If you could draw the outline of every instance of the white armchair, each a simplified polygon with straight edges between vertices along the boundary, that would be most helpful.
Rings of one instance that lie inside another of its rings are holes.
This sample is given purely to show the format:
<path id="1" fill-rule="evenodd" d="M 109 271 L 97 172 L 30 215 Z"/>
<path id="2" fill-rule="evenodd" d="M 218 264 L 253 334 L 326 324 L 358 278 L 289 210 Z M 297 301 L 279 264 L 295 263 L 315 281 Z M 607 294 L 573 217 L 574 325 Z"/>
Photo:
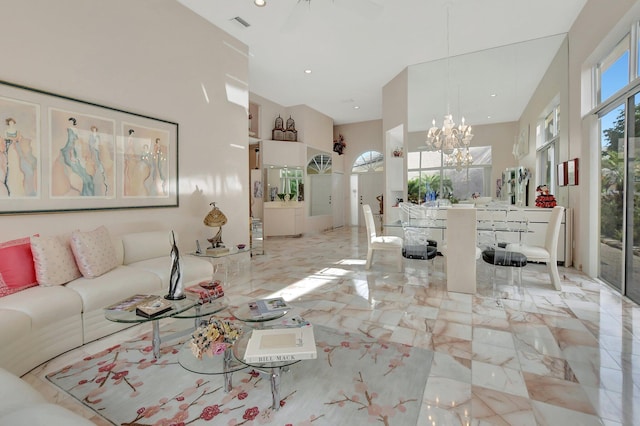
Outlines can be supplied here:
<path id="1" fill-rule="evenodd" d="M 506 249 L 524 254 L 529 262 L 546 262 L 551 281 L 556 290 L 561 290 L 561 284 L 557 264 L 557 252 L 558 240 L 564 207 L 558 206 L 554 207 L 546 230 L 544 246 L 538 246 L 515 243 L 508 244 Z"/>

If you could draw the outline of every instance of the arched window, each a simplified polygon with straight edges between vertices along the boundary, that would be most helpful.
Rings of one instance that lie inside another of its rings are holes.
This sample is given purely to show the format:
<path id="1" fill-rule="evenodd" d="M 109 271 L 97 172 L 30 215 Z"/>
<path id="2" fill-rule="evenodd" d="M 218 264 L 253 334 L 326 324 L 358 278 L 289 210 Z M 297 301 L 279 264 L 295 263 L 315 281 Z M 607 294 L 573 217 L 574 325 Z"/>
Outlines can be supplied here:
<path id="1" fill-rule="evenodd" d="M 383 156 L 381 152 L 375 151 L 367 151 L 356 158 L 356 159 L 352 168 L 352 173 L 364 173 L 372 171 L 378 172 L 383 170 Z"/>
<path id="2" fill-rule="evenodd" d="M 332 159 L 331 155 L 327 154 L 317 154 L 310 160 L 307 166 L 307 174 L 325 174 L 331 172 L 332 163 Z"/>

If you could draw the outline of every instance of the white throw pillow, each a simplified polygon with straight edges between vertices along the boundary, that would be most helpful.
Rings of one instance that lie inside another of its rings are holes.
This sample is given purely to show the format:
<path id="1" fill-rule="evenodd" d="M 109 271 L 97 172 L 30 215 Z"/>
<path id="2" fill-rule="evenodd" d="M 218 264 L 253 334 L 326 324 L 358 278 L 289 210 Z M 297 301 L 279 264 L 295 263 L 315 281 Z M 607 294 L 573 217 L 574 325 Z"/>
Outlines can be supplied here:
<path id="1" fill-rule="evenodd" d="M 40 285 L 46 286 L 61 285 L 80 277 L 81 274 L 76 264 L 68 239 L 62 236 L 43 237 L 35 236 L 31 236 L 31 248 L 33 256 L 36 275 L 37 280 Z"/>
<path id="2" fill-rule="evenodd" d="M 77 230 L 72 232 L 71 239 L 71 247 L 78 267 L 83 276 L 87 278 L 94 278 L 100 276 L 113 269 L 117 266 L 117 260 L 112 240 L 108 231 L 103 225 L 93 231 L 83 232 Z"/>

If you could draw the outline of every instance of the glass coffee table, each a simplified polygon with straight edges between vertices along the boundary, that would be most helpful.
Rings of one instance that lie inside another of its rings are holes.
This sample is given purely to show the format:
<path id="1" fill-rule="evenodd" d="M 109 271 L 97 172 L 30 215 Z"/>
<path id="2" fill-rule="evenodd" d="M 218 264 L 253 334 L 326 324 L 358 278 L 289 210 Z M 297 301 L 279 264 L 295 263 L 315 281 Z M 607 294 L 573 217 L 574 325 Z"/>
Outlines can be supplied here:
<path id="1" fill-rule="evenodd" d="M 135 310 L 119 310 L 105 309 L 105 319 L 118 323 L 142 323 L 151 322 L 153 331 L 152 338 L 152 345 L 154 358 L 159 360 L 160 354 L 160 347 L 161 341 L 160 337 L 159 322 L 161 319 L 173 317 L 192 308 L 198 303 L 196 300 L 187 298 L 180 300 L 171 300 L 172 309 L 164 313 L 149 318 L 137 315 Z"/>

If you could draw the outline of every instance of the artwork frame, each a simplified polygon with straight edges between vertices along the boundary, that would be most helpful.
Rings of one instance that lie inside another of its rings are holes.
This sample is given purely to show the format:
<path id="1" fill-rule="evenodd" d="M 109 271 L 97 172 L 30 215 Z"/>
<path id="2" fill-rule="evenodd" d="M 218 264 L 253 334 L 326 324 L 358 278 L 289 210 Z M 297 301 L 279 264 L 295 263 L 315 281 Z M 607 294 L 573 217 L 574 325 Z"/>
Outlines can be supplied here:
<path id="1" fill-rule="evenodd" d="M 567 161 L 567 184 L 570 186 L 577 186 L 579 183 L 579 162 L 578 158 Z"/>
<path id="2" fill-rule="evenodd" d="M 0 80 L 0 126 L 4 126 L 0 140 L 0 215 L 122 209 L 179 207 L 178 153 L 179 123 L 127 111 Z"/>
<path id="3" fill-rule="evenodd" d="M 557 165 L 557 178 L 558 186 L 562 187 L 567 185 L 567 162 L 562 162 Z"/>

